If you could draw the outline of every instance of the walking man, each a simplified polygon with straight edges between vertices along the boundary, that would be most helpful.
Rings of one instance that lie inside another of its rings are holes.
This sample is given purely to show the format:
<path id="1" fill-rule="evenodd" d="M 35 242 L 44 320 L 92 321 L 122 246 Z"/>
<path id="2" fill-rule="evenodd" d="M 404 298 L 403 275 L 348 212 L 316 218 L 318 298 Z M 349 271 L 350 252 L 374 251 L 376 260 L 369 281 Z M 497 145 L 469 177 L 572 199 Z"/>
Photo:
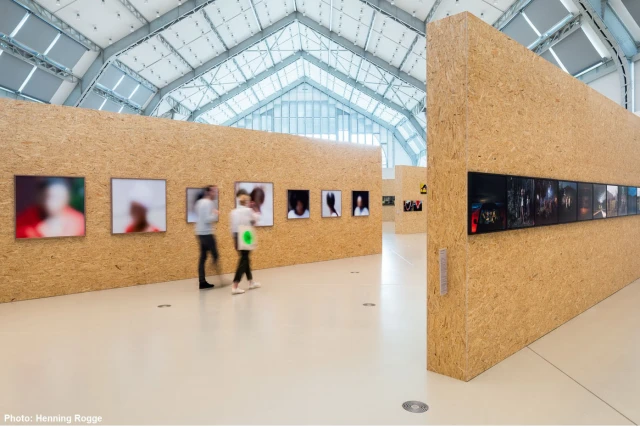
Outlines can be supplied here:
<path id="1" fill-rule="evenodd" d="M 211 253 L 214 265 L 219 276 L 221 275 L 218 252 L 214 232 L 214 223 L 220 213 L 215 208 L 214 201 L 218 196 L 218 189 L 214 186 L 208 186 L 203 189 L 203 196 L 196 203 L 194 209 L 197 215 L 197 220 L 195 224 L 195 231 L 200 247 L 200 256 L 198 268 L 199 280 L 199 289 L 209 289 L 215 286 L 207 282 L 205 275 L 205 263 L 209 252 Z"/>

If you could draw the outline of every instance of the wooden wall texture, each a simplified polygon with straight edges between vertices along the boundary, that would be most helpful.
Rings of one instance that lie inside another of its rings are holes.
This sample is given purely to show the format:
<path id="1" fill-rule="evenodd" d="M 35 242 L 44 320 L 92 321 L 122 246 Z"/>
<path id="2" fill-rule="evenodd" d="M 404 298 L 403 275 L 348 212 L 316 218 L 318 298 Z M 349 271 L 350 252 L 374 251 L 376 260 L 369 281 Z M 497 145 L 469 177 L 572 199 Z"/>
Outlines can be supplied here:
<path id="1" fill-rule="evenodd" d="M 466 12 L 428 25 L 428 206 L 428 369 L 463 380 L 469 380 L 640 277 L 640 217 L 636 216 L 467 237 L 467 171 L 475 171 L 640 186 L 640 119 L 605 97 Z M 448 248 L 449 293 L 445 297 L 439 294 L 439 248 Z"/>
<path id="2" fill-rule="evenodd" d="M 274 227 L 259 229 L 259 248 L 252 259 L 254 268 L 259 269 L 381 253 L 381 154 L 379 148 L 307 139 L 301 137 L 135 116 L 113 114 L 85 109 L 60 107 L 1 99 L 0 104 L 0 139 L 3 149 L 0 173 L 0 303 L 5 302 L 197 277 L 198 249 L 192 225 L 185 223 L 185 188 L 214 184 L 220 187 L 220 221 L 217 226 L 222 263 L 225 273 L 234 270 L 237 260 L 229 230 L 229 212 L 235 205 L 234 181 L 261 181 L 274 183 Z M 14 175 L 78 176 L 86 178 L 87 237 L 20 241 L 14 240 Z M 111 236 L 110 177 L 167 179 L 167 233 Z M 311 193 L 311 218 L 307 220 L 287 220 L 287 189 L 309 189 Z M 342 190 L 343 218 L 321 219 L 321 193 L 323 189 Z M 370 218 L 353 218 L 351 211 L 351 190 L 370 190 Z"/>
<path id="3" fill-rule="evenodd" d="M 395 196 L 395 179 L 382 179 L 382 196 Z M 395 221 L 395 206 L 382 206 L 382 220 L 386 222 L 391 222 Z"/>
<path id="4" fill-rule="evenodd" d="M 426 196 L 420 193 L 420 183 L 426 183 L 427 175 L 427 171 L 425 167 L 405 166 L 396 166 L 395 191 L 396 198 L 395 215 L 395 230 L 396 234 L 405 234 L 426 233 L 427 229 L 427 219 Z M 424 204 L 422 212 L 404 212 L 403 204 L 405 200 L 422 200 Z"/>

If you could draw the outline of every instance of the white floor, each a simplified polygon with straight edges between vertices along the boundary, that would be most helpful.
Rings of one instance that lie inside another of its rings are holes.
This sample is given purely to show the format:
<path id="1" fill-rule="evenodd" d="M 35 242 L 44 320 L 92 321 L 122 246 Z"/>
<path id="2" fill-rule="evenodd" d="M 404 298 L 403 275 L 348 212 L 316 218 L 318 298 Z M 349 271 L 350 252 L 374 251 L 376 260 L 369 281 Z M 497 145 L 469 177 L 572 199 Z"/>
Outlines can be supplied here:
<path id="1" fill-rule="evenodd" d="M 635 283 L 466 384 L 425 370 L 425 235 L 396 236 L 386 223 L 383 255 L 258 271 L 255 275 L 264 287 L 232 298 L 229 287 L 199 292 L 195 280 L 190 280 L 0 305 L 0 424 L 5 415 L 99 415 L 106 424 L 610 424 L 631 425 L 640 421 L 640 282 Z M 431 407 L 424 415 L 405 412 L 400 405 L 407 400 L 421 400 Z M 171 308 L 156 308 L 169 303 Z"/>

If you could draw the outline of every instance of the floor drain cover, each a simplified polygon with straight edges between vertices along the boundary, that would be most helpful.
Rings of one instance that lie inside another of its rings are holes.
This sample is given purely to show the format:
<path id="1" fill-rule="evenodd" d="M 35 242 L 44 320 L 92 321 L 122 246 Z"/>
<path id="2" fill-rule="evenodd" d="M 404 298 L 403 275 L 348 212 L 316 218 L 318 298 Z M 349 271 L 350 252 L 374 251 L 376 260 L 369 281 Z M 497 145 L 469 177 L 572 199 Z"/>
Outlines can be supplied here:
<path id="1" fill-rule="evenodd" d="M 424 403 L 417 401 L 408 401 L 402 404 L 403 407 L 406 411 L 414 413 L 423 413 L 427 411 L 428 411 L 429 407 Z"/>
<path id="2" fill-rule="evenodd" d="M 165 304 L 161 305 L 159 305 L 158 308 L 166 308 L 171 307 L 171 305 Z"/>
<path id="3" fill-rule="evenodd" d="M 372 303 L 364 303 L 363 306 L 372 307 L 372 306 L 376 306 L 376 304 Z"/>

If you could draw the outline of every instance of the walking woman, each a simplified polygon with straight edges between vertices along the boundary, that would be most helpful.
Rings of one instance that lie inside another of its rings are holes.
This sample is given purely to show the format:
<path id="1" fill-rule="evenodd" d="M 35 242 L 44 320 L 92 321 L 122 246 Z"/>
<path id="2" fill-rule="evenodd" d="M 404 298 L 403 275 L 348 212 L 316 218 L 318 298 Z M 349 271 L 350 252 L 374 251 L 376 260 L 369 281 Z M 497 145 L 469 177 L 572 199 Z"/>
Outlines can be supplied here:
<path id="1" fill-rule="evenodd" d="M 239 263 L 233 280 L 232 293 L 234 295 L 245 293 L 245 290 L 239 288 L 239 284 L 245 274 L 250 283 L 249 290 L 255 289 L 260 287 L 259 283 L 253 281 L 249 256 L 251 251 L 247 250 L 238 250 L 238 231 L 240 226 L 253 226 L 259 221 L 259 215 L 250 205 L 252 200 L 245 190 L 241 189 L 237 192 L 236 197 L 239 201 L 239 206 L 232 210 L 231 215 L 231 229 L 236 249 L 239 253 Z"/>

